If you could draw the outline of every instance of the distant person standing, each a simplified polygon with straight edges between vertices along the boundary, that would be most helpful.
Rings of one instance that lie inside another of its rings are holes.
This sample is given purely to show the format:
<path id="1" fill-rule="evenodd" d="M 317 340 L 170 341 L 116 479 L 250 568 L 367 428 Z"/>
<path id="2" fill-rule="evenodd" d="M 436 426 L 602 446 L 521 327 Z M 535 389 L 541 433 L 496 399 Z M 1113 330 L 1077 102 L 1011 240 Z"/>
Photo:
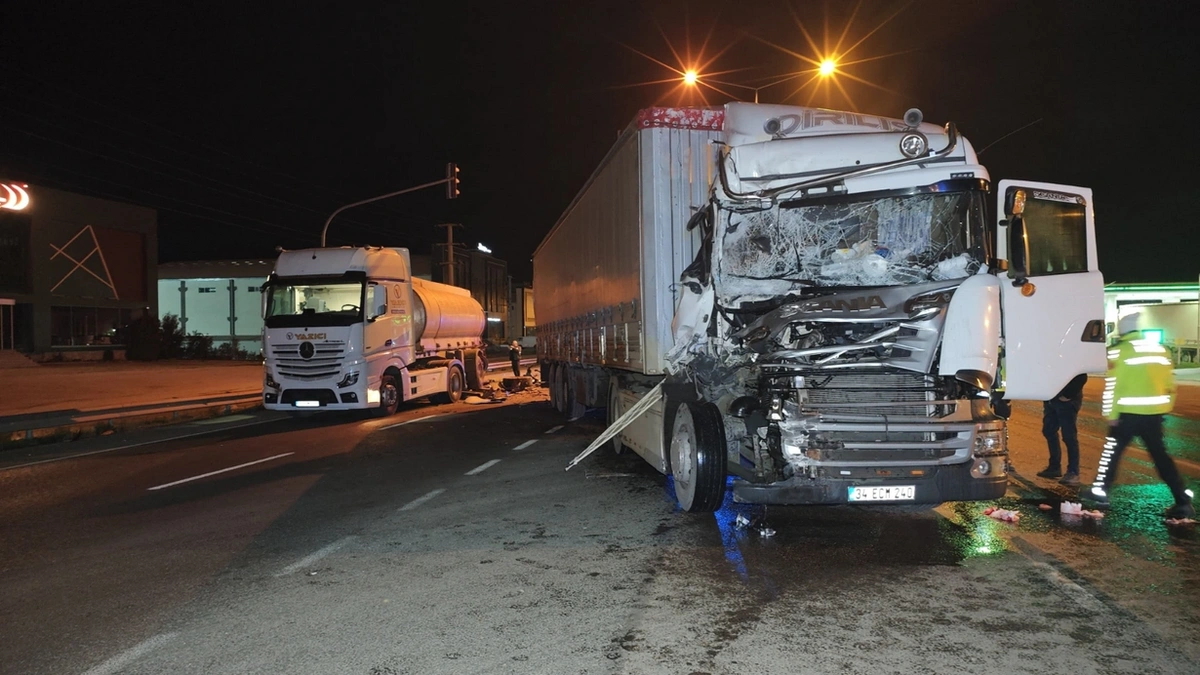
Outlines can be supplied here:
<path id="1" fill-rule="evenodd" d="M 1163 415 L 1173 410 L 1175 390 L 1173 364 L 1166 349 L 1159 344 L 1146 340 L 1137 328 L 1139 314 L 1135 313 L 1121 318 L 1118 323 L 1119 339 L 1108 351 L 1109 367 L 1103 403 L 1104 412 L 1109 421 L 1109 430 L 1094 485 L 1085 497 L 1099 508 L 1108 508 L 1109 494 L 1116 479 L 1121 458 L 1126 447 L 1135 436 L 1140 437 L 1155 465 L 1157 471 L 1172 493 L 1175 503 L 1165 514 L 1167 518 L 1178 519 L 1194 517 L 1194 509 L 1180 473 L 1165 447 L 1163 432 Z"/>
<path id="2" fill-rule="evenodd" d="M 1068 486 L 1078 486 L 1080 482 L 1079 475 L 1080 454 L 1077 431 L 1077 417 L 1083 403 L 1083 388 L 1087 381 L 1087 374 L 1080 374 L 1073 379 L 1053 398 L 1043 402 L 1043 425 L 1042 432 L 1048 443 L 1049 461 L 1047 468 L 1037 473 L 1039 477 L 1051 479 L 1060 478 L 1059 483 Z M 1067 451 L 1067 469 L 1065 474 L 1062 473 L 1060 434 Z"/>
<path id="3" fill-rule="evenodd" d="M 521 346 L 517 340 L 513 340 L 509 346 L 511 366 L 515 377 L 520 377 L 520 359 L 522 351 Z"/>

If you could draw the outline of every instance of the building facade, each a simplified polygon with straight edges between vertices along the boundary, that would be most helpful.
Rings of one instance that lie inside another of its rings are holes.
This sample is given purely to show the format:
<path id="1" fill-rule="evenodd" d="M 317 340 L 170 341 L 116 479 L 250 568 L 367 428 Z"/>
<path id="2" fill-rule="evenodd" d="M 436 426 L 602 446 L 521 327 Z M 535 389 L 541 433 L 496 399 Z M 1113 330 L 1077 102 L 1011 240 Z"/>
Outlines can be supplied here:
<path id="1" fill-rule="evenodd" d="M 158 309 L 160 317 L 170 314 L 178 317 L 185 334 L 199 333 L 212 338 L 214 346 L 228 344 L 253 354 L 261 352 L 262 322 L 262 288 L 274 267 L 274 260 L 230 260 L 163 263 L 158 266 Z"/>
<path id="2" fill-rule="evenodd" d="M 146 312 L 153 313 L 157 305 L 156 269 L 157 263 L 157 212 L 153 209 L 20 183 L 5 183 L 6 190 L 0 192 L 0 305 L 4 306 L 2 332 L 6 334 L 0 347 L 30 353 L 75 358 L 98 357 L 103 351 L 123 349 L 130 324 Z"/>

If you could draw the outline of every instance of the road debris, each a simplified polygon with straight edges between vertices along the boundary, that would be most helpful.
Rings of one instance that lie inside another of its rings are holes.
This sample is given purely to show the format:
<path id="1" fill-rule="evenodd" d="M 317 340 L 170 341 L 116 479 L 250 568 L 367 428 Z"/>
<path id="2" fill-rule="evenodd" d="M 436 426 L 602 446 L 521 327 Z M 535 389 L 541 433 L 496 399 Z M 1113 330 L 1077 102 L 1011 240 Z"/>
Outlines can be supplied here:
<path id="1" fill-rule="evenodd" d="M 1075 502 L 1062 502 L 1060 505 L 1060 513 L 1067 515 L 1082 515 L 1082 504 Z"/>
<path id="2" fill-rule="evenodd" d="M 1165 523 L 1169 525 L 1182 525 L 1195 524 L 1197 521 L 1191 518 L 1184 518 L 1178 519 L 1166 518 Z"/>
<path id="3" fill-rule="evenodd" d="M 1041 503 L 1043 504 L 1039 504 L 1039 509 L 1044 511 L 1048 511 L 1053 509 L 1053 507 L 1049 504 Z"/>
<path id="4" fill-rule="evenodd" d="M 1103 511 L 1097 510 L 1085 510 L 1081 512 L 1081 515 L 1092 518 L 1097 519 L 1102 519 L 1105 515 Z"/>
<path id="5" fill-rule="evenodd" d="M 989 507 L 983 511 L 983 514 L 995 519 L 1007 522 L 1011 522 L 1015 523 L 1019 521 L 1021 514 L 1016 511 L 1004 509 L 997 507 Z"/>

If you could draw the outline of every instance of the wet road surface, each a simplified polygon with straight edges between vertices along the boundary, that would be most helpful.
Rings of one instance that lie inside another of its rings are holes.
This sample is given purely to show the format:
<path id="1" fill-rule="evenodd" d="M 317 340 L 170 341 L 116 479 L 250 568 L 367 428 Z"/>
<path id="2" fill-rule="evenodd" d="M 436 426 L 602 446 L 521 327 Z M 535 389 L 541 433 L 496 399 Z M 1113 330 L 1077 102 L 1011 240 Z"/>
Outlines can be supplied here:
<path id="1" fill-rule="evenodd" d="M 1037 509 L 1072 496 L 1056 484 L 1031 477 L 1046 463 L 1038 406 L 1019 404 L 1010 437 L 1017 472 L 1001 505 L 1023 512 L 1017 525 L 982 516 L 984 504 L 947 504 L 936 509 L 843 507 L 765 510 L 729 503 L 715 515 L 691 516 L 675 510 L 669 482 L 634 455 L 600 452 L 569 473 L 563 466 L 602 429 L 599 415 L 565 425 L 544 401 L 515 398 L 503 407 L 427 406 L 382 421 L 246 419 L 225 424 L 247 427 L 0 471 L 0 517 L 5 522 L 0 558 L 0 672 L 27 673 L 894 673 L 1200 673 L 1200 652 L 1192 642 L 1198 621 L 1200 539 L 1193 528 L 1166 528 L 1157 514 L 1170 500 L 1149 464 L 1131 453 L 1114 496 L 1115 511 L 1101 523 Z M 1093 473 L 1102 439 L 1084 437 L 1085 480 Z M 1102 435 L 1103 423 L 1086 409 L 1080 432 Z M 36 457 L 2 458 L 9 465 L 54 457 L 53 448 Z M 1194 434 L 1197 415 L 1171 422 Z M 1194 486 L 1200 465 L 1180 464 Z"/>

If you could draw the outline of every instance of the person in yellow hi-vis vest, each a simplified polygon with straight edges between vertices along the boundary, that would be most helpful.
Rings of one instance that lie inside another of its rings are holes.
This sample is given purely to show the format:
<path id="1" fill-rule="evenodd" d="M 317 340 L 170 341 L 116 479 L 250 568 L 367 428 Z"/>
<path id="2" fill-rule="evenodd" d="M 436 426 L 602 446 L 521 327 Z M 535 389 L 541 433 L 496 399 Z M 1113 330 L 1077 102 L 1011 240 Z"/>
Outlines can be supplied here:
<path id="1" fill-rule="evenodd" d="M 1117 476 L 1119 462 L 1126 447 L 1135 436 L 1140 437 L 1151 457 L 1160 476 L 1170 489 L 1176 503 L 1165 513 L 1169 519 L 1192 518 L 1194 513 L 1190 495 L 1174 462 L 1166 450 L 1163 433 L 1163 415 L 1173 410 L 1175 390 L 1173 364 L 1166 349 L 1161 345 L 1144 339 L 1137 327 L 1139 313 L 1133 313 L 1121 318 L 1118 324 L 1119 339 L 1108 351 L 1109 365 L 1102 408 L 1109 421 L 1109 432 L 1101 457 L 1096 480 L 1087 497 L 1098 509 L 1109 506 L 1109 492 Z"/>

